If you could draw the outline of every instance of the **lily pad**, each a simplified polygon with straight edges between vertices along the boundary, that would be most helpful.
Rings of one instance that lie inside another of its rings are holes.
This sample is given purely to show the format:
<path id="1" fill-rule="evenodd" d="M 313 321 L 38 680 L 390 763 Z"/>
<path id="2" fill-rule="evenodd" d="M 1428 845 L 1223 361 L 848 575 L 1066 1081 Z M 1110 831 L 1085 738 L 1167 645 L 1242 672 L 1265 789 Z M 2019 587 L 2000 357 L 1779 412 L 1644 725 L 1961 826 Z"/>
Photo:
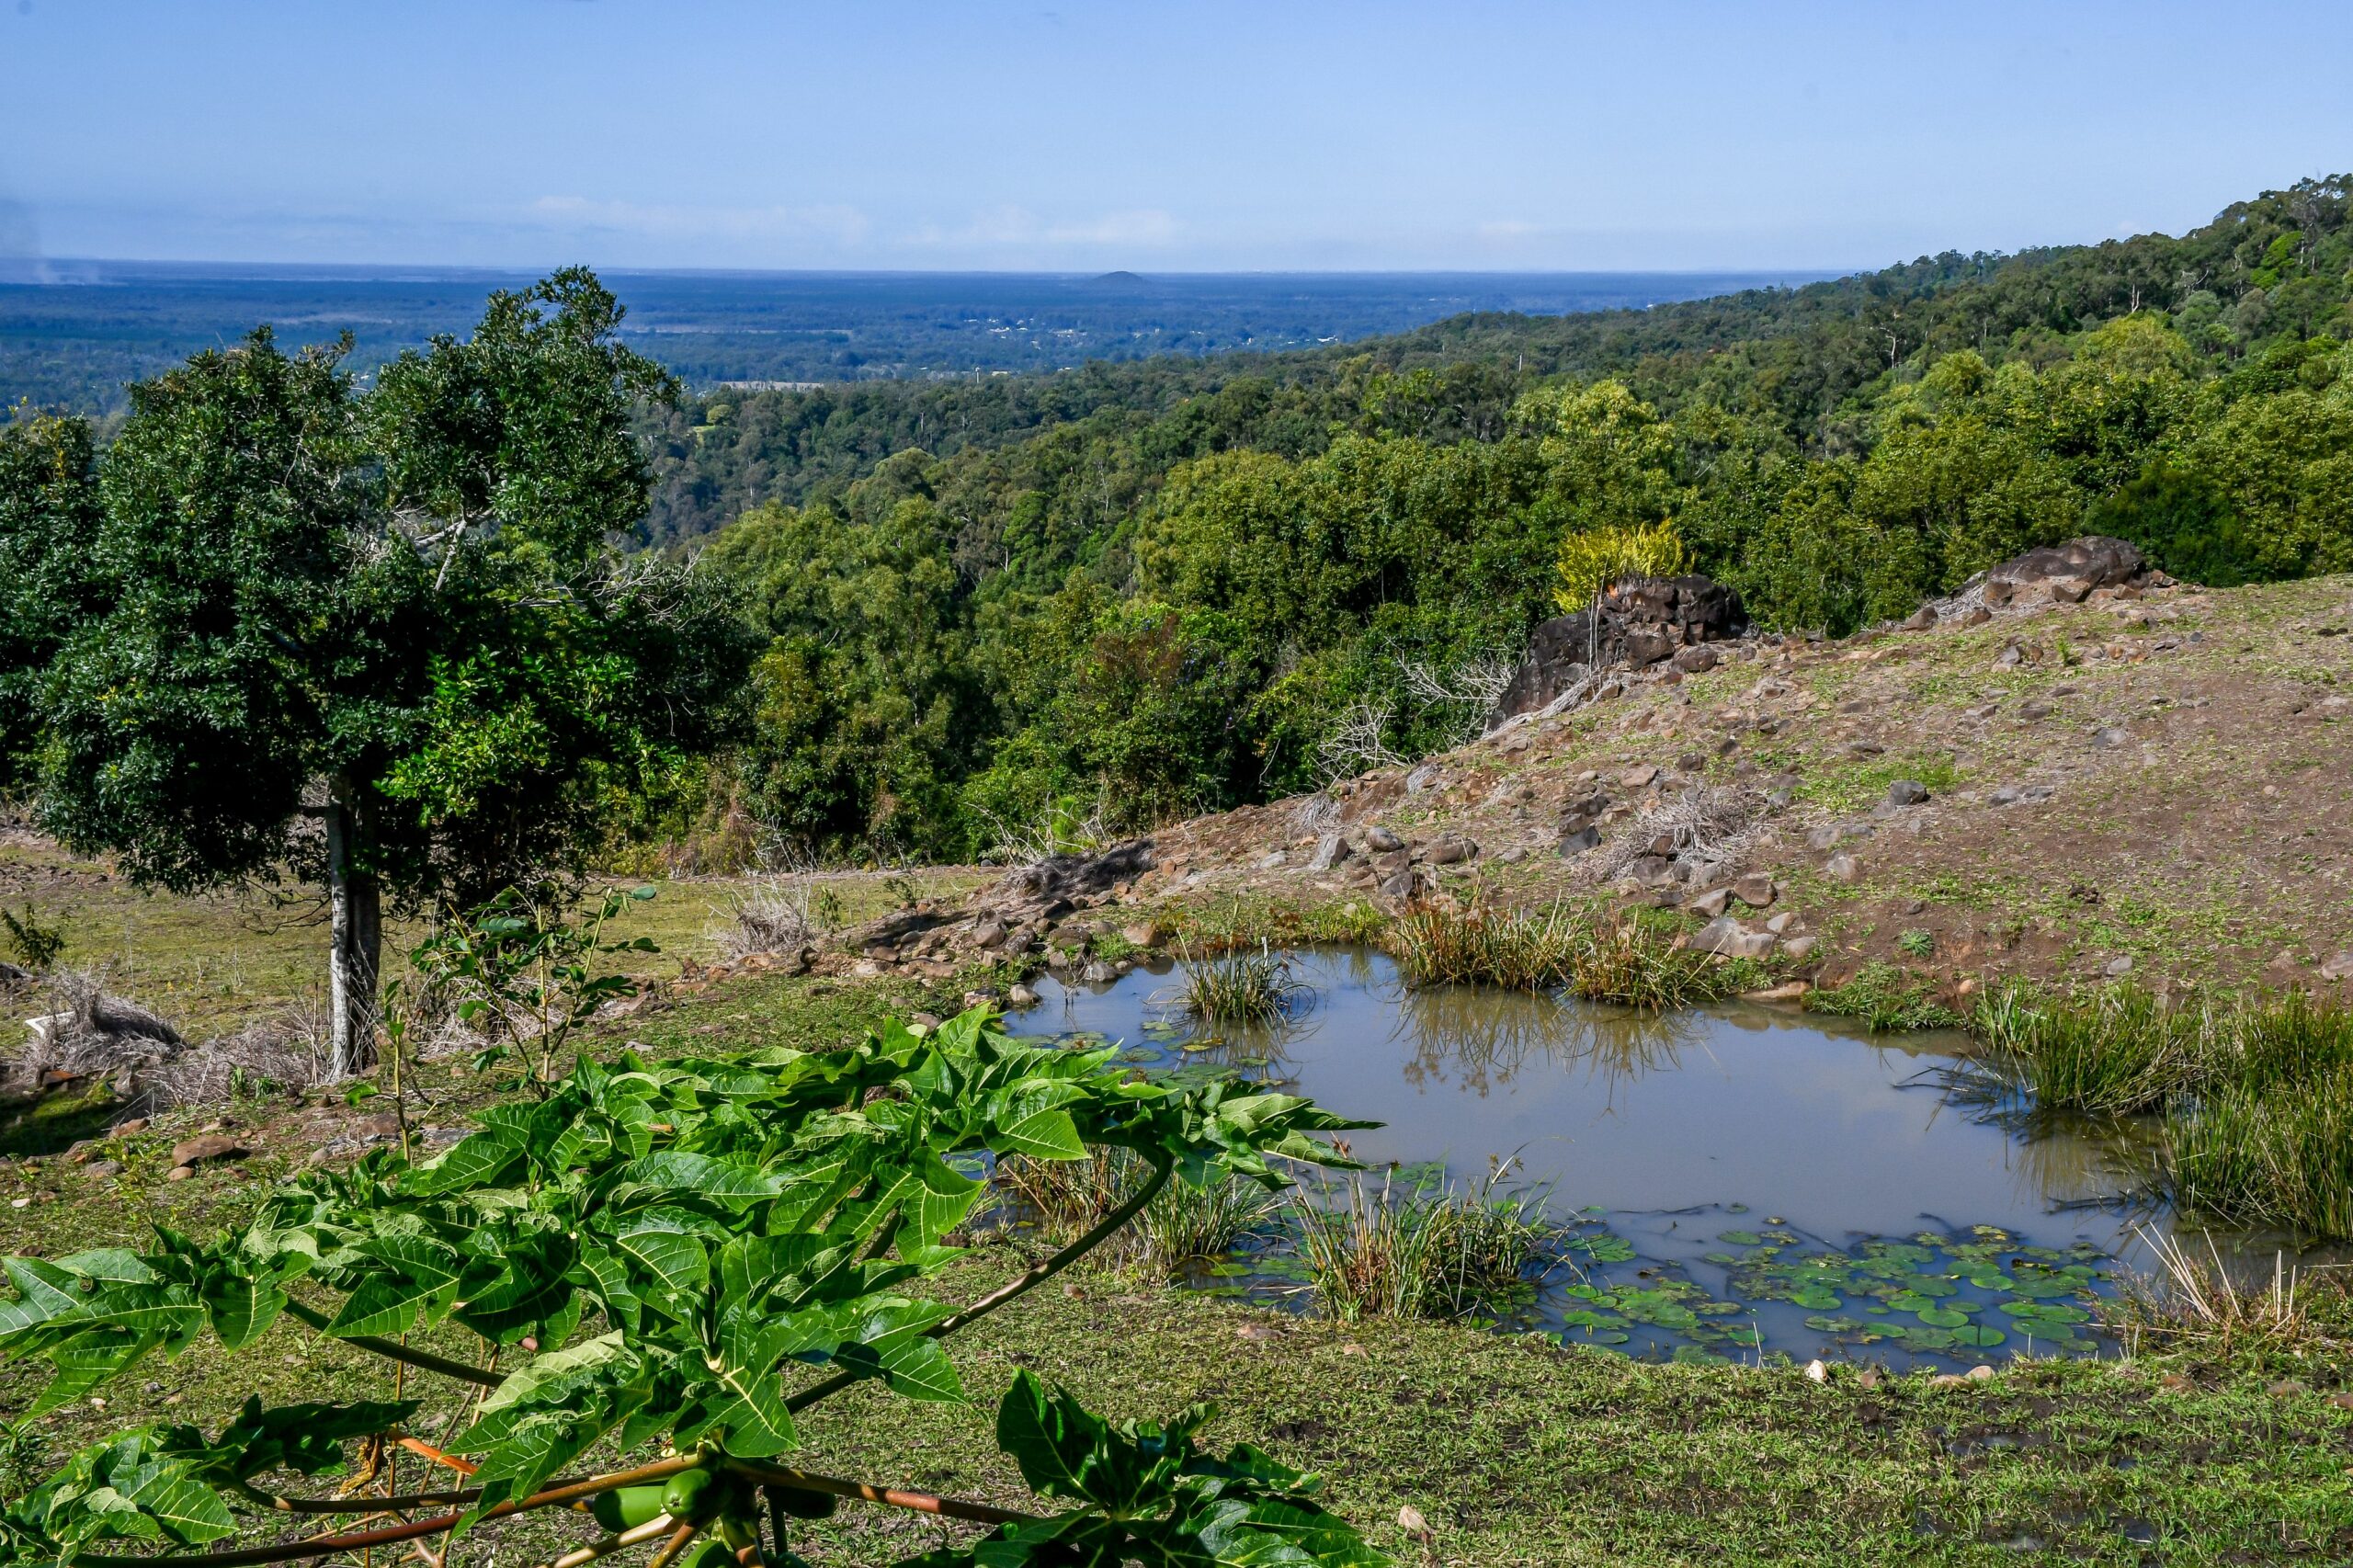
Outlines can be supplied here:
<path id="1" fill-rule="evenodd" d="M 1718 1240 L 1742 1246 L 1756 1246 L 1761 1244 L 1763 1239 L 1757 1233 L 1743 1230 L 1733 1230 L 1719 1233 Z"/>
<path id="2" fill-rule="evenodd" d="M 1844 1305 L 1843 1299 L 1836 1293 L 1821 1285 L 1808 1286 L 1797 1292 L 1790 1298 L 1795 1304 L 1817 1312 L 1834 1311 Z"/>
<path id="3" fill-rule="evenodd" d="M 1961 1327 L 1970 1322 L 1966 1313 L 1945 1308 L 1933 1306 L 1917 1311 L 1915 1315 L 1924 1324 L 1936 1328 L 1953 1329 Z"/>
<path id="4" fill-rule="evenodd" d="M 1957 1344 L 1978 1347 L 1990 1347 L 2006 1342 L 2007 1335 L 2003 1331 L 1985 1324 L 1971 1324 L 1964 1327 L 1951 1331 L 1953 1341 Z"/>

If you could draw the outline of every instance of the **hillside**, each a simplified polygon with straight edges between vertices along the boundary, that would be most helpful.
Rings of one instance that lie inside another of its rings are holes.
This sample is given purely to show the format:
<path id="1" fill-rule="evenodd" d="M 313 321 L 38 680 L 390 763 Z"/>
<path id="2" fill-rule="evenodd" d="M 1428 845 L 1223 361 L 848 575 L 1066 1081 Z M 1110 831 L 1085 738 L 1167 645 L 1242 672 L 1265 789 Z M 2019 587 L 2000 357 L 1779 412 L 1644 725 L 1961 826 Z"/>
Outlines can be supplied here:
<path id="1" fill-rule="evenodd" d="M 2353 577 L 2262 587 L 2157 590 L 2145 597 L 2054 606 L 1823 642 L 1758 641 L 1696 676 L 1665 673 L 1568 715 L 1516 726 L 1414 767 L 1380 768 L 1331 791 L 1189 821 L 1158 835 L 1159 869 L 1137 883 L 1137 899 L 1313 907 L 1380 899 L 1375 887 L 1411 858 L 1441 891 L 1519 903 L 1658 902 L 1676 907 L 1762 872 L 1775 890 L 1766 907 L 1730 906 L 1750 929 L 1789 914 L 1780 950 L 1811 936 L 1818 945 L 1788 956 L 1820 984 L 1837 985 L 1871 962 L 1899 965 L 1943 987 L 1949 1001 L 2001 974 L 2080 982 L 2129 974 L 2162 988 L 2308 985 L 2342 994 L 2353 986 Z M 1631 856 L 1693 813 L 1698 800 L 1727 857 L 1695 882 L 1644 887 L 1626 872 Z M 1336 834 L 1351 850 L 1336 867 L 1315 870 L 1316 846 Z M 1563 853 L 1564 827 L 1591 820 L 1600 842 Z M 1926 786 L 1919 804 L 1890 804 L 1899 779 Z M 1395 833 L 1407 848 L 1386 856 L 1370 846 L 1375 828 Z M 1472 851 L 1440 869 L 1431 849 L 1452 839 Z"/>
<path id="2" fill-rule="evenodd" d="M 1950 253 L 1796 289 L 1762 288 L 1667 304 L 1552 315 L 1468 312 L 1413 331 L 1314 350 L 1171 358 L 968 382 L 882 384 L 698 399 L 659 424 L 661 484 L 648 534 L 665 541 L 710 531 L 755 505 L 835 494 L 887 456 L 915 447 L 937 458 L 1009 443 L 1106 409 L 1158 419 L 1189 399 L 1237 385 L 1269 392 L 1323 393 L 1346 379 L 1352 360 L 1383 371 L 1454 370 L 1439 400 L 1458 427 L 1498 415 L 1517 392 L 1549 376 L 1620 376 L 1663 409 L 1722 393 L 1770 414 L 1795 440 L 1825 450 L 1854 436 L 1835 424 L 1843 407 L 1868 389 L 1960 349 L 2040 364 L 2063 352 L 2064 338 L 2125 314 L 2160 311 L 2177 318 L 2207 352 L 2234 360 L 2275 341 L 2326 335 L 2347 301 L 2343 227 L 2348 178 L 2311 179 L 2240 202 L 2177 238 L 2162 234 L 1999 255 Z M 1338 395 L 1322 413 L 1346 424 L 1366 413 L 1360 393 Z M 1235 431 L 1233 445 L 1284 444 L 1272 426 Z"/>
<path id="3" fill-rule="evenodd" d="M 685 409 L 659 442 L 656 528 L 699 528 L 752 499 L 700 556 L 735 586 L 769 650 L 756 675 L 756 730 L 712 778 L 710 815 L 760 822 L 818 857 L 1016 858 L 1039 846 L 1290 796 L 1461 741 L 1493 675 L 1555 609 L 1562 553 L 1656 529 L 1687 565 L 1732 585 L 1766 629 L 1836 636 L 1904 615 L 2007 555 L 2088 532 L 2124 537 L 2175 576 L 2220 587 L 2353 570 L 2353 240 L 2343 178 L 2242 202 L 2193 233 L 1993 257 L 1940 257 L 1851 279 L 1633 312 L 1557 318 L 1472 317 L 1329 354 L 1107 367 L 988 387 L 822 392 Z"/>

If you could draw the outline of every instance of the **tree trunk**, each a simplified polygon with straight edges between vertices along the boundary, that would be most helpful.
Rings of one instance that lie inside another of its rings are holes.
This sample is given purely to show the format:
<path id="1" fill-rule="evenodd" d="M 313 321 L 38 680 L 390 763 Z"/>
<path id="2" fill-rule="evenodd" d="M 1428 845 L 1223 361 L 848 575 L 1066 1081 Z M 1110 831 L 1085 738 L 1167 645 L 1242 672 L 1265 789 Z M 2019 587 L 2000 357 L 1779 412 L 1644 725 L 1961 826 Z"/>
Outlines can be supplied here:
<path id="1" fill-rule="evenodd" d="M 358 816 L 338 791 L 325 814 L 327 872 L 331 923 L 330 983 L 331 1078 L 339 1080 L 369 1070 L 376 1061 L 375 1032 L 381 941 L 381 890 L 373 874 L 355 863 Z"/>

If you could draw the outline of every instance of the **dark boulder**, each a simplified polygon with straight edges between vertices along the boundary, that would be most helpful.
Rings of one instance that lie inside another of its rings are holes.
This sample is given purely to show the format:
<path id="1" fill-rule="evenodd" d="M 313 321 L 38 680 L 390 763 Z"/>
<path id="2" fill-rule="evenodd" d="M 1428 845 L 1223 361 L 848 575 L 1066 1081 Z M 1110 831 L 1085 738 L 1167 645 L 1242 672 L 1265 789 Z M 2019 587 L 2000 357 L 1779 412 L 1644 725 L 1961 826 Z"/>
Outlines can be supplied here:
<path id="1" fill-rule="evenodd" d="M 1555 618 L 1540 624 L 1531 635 L 1530 649 L 1490 714 L 1490 725 L 1545 708 L 1601 667 L 1620 665 L 1641 668 L 1676 657 L 1680 650 L 1735 638 L 1748 631 L 1748 621 L 1736 591 L 1700 574 L 1667 578 L 1634 578 L 1622 581 L 1606 594 L 1598 610 L 1598 626 L 1588 611 Z"/>
<path id="2" fill-rule="evenodd" d="M 2129 541 L 2107 536 L 2086 536 L 2057 545 L 2032 550 L 1991 568 L 1985 574 L 1982 596 L 1988 605 L 2052 601 L 2076 604 L 2099 588 L 2144 584 L 2154 576 L 2139 550 Z"/>

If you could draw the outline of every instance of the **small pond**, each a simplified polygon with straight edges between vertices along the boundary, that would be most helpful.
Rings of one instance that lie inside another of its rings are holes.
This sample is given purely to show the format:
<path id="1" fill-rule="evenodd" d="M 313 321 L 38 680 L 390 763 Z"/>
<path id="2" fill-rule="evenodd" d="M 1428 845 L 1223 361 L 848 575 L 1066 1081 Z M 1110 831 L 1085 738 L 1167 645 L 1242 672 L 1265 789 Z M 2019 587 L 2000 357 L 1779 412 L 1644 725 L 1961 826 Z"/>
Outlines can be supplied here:
<path id="1" fill-rule="evenodd" d="M 2167 1224 L 2164 1212 L 2130 1199 L 2150 1165 L 2148 1145 L 2130 1131 L 2006 1124 L 1949 1100 L 1939 1073 L 1968 1053 L 1958 1033 L 1875 1037 L 1789 1009 L 1737 1005 L 1661 1017 L 1487 987 L 1404 988 L 1387 958 L 1355 949 L 1292 953 L 1292 971 L 1314 994 L 1292 1021 L 1265 1029 L 1198 1028 L 1172 1006 L 1176 973 L 1142 968 L 1104 987 L 1040 979 L 1040 1003 L 1008 1020 L 1017 1034 L 1116 1041 L 1149 1071 L 1237 1071 L 1385 1126 L 1348 1136 L 1351 1153 L 1370 1165 L 1478 1178 L 1495 1159 L 1513 1159 L 1577 1237 L 1522 1323 L 1638 1354 L 1749 1359 L 1766 1351 L 1936 1367 L 2102 1348 L 2086 1309 L 2146 1254 L 2141 1228 Z M 1214 1288 L 1299 1301 L 1296 1270 L 1279 1245 L 1226 1263 Z"/>

